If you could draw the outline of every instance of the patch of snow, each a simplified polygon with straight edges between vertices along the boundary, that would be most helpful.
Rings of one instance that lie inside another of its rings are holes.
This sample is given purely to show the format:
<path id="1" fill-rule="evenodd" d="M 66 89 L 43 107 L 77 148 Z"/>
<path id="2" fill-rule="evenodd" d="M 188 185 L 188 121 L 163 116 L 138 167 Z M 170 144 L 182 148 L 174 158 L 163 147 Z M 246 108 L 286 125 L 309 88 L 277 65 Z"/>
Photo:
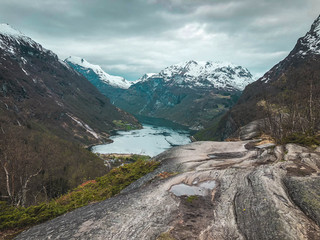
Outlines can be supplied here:
<path id="1" fill-rule="evenodd" d="M 93 131 L 91 127 L 90 127 L 86 124 L 84 123 L 79 119 L 73 116 L 69 113 L 67 113 L 67 117 L 68 116 L 80 126 L 83 128 L 97 139 L 99 139 L 100 138 L 98 134 L 94 131 Z"/>
<path id="2" fill-rule="evenodd" d="M 25 64 L 27 63 L 27 60 L 25 58 L 21 57 L 22 62 Z"/>
<path id="3" fill-rule="evenodd" d="M 60 59 L 59 58 L 59 62 L 67 68 L 67 69 L 72 70 L 72 69 L 67 63 Z"/>
<path id="4" fill-rule="evenodd" d="M 54 101 L 58 104 L 56 105 L 63 107 L 64 106 L 63 103 L 57 100 Z M 69 115 L 69 117 L 70 117 L 70 116 Z"/>
<path id="5" fill-rule="evenodd" d="M 318 35 L 308 35 L 303 39 L 305 40 L 303 44 L 306 46 L 307 46 L 308 50 L 300 54 L 305 55 L 307 53 L 320 54 L 320 36 Z"/>
<path id="6" fill-rule="evenodd" d="M 12 46 L 8 46 L 7 51 L 12 54 L 15 55 L 15 52 L 13 47 Z"/>
<path id="7" fill-rule="evenodd" d="M 99 65 L 95 65 L 88 62 L 84 59 L 79 57 L 69 56 L 65 61 L 81 67 L 85 69 L 90 69 L 96 74 L 97 74 L 100 80 L 110 85 L 118 88 L 127 89 L 133 84 L 129 81 L 122 77 L 118 76 L 114 76 L 109 74 L 102 70 L 102 69 Z"/>
<path id="8" fill-rule="evenodd" d="M 297 54 L 300 55 L 304 56 L 311 53 L 312 54 L 316 54 L 316 55 L 320 54 L 320 15 L 314 22 L 311 27 L 310 31 L 302 38 L 301 37 L 300 42 L 304 48 L 303 49 L 298 51 Z"/>
<path id="9" fill-rule="evenodd" d="M 30 75 L 27 71 L 22 68 L 21 68 L 24 73 L 28 76 Z"/>
<path id="10" fill-rule="evenodd" d="M 149 78 L 155 75 L 157 75 L 157 73 L 147 73 L 145 74 L 137 80 L 133 81 L 132 80 L 132 84 L 135 84 L 139 82 L 143 82 L 147 80 Z"/>
<path id="11" fill-rule="evenodd" d="M 264 76 L 261 80 L 262 82 L 267 83 L 268 83 L 270 79 L 268 78 L 270 77 Z"/>
<path id="12" fill-rule="evenodd" d="M 4 36 L 14 41 L 19 44 L 21 44 L 21 41 L 28 43 L 31 45 L 40 45 L 38 44 L 37 44 L 30 38 L 25 35 L 19 31 L 15 29 L 8 24 L 0 24 L 0 35 Z M 4 43 L 4 41 L 1 42 Z"/>
<path id="13" fill-rule="evenodd" d="M 19 37 L 25 37 L 25 35 L 19 31 L 15 29 L 8 24 L 0 24 L 0 33 L 4 35 Z"/>
<path id="14" fill-rule="evenodd" d="M 47 53 L 53 56 L 57 56 L 54 53 L 49 50 L 45 49 L 39 44 L 32 40 L 32 39 L 21 32 L 12 27 L 8 24 L 0 24 L 0 47 L 8 52 L 15 55 L 14 46 L 12 43 L 20 45 L 26 45 L 26 44 L 40 51 L 42 51 Z M 29 53 L 32 54 L 32 52 Z"/>

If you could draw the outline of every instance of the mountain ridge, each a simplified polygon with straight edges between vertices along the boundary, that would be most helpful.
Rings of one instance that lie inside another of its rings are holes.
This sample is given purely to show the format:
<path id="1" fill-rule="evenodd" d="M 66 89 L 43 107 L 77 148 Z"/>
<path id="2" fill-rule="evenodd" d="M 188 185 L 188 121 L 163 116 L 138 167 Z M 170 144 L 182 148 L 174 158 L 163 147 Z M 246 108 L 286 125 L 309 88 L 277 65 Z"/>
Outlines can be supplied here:
<path id="1" fill-rule="evenodd" d="M 246 69 L 228 62 L 199 61 L 191 60 L 188 61 L 172 65 L 160 71 L 161 72 L 157 75 L 163 77 L 166 81 L 175 80 L 179 80 L 179 77 L 184 77 L 185 82 L 193 83 L 199 86 L 206 86 L 211 85 L 212 87 L 219 88 L 233 87 L 238 90 L 242 90 L 248 84 L 252 82 L 252 76 L 250 72 Z M 206 82 L 202 80 L 208 80 Z M 174 78 L 178 77 L 178 79 Z"/>
<path id="2" fill-rule="evenodd" d="M 130 87 L 132 85 L 129 81 L 122 77 L 118 76 L 111 75 L 105 72 L 99 65 L 95 65 L 88 62 L 83 58 L 72 56 L 70 56 L 63 61 L 65 62 L 83 68 L 83 71 L 80 72 L 84 75 L 85 75 L 85 71 L 89 71 L 91 69 L 97 76 L 101 81 L 112 86 L 116 88 L 126 89 Z"/>

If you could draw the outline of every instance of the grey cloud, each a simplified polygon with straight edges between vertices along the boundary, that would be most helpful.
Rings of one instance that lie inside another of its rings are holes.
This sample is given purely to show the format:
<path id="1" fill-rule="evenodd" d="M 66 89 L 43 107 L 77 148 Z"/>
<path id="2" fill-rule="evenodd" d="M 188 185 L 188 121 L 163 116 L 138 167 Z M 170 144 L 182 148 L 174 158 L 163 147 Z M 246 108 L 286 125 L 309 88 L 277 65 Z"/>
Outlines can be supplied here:
<path id="1" fill-rule="evenodd" d="M 80 56 L 95 64 L 101 65 L 107 72 L 124 76 L 131 80 L 136 79 L 146 72 L 158 72 L 163 68 L 172 64 L 190 59 L 201 60 L 216 60 L 229 61 L 246 67 L 255 74 L 261 74 L 267 70 L 288 54 L 298 39 L 308 31 L 312 22 L 319 14 L 320 2 L 316 0 L 207 0 L 95 0 L 0 0 L 0 21 L 9 23 L 56 53 L 62 58 L 72 55 Z"/>

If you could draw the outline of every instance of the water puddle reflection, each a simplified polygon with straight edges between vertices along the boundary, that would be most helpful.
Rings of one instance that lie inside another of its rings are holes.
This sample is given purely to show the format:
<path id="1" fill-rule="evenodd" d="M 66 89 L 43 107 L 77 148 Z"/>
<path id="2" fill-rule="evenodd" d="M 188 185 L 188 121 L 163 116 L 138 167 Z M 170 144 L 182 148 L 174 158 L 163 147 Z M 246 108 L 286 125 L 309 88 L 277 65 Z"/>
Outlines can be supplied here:
<path id="1" fill-rule="evenodd" d="M 196 185 L 189 185 L 182 183 L 175 185 L 174 185 L 170 188 L 170 192 L 177 196 L 193 196 L 191 195 L 205 196 L 209 195 L 213 189 L 217 186 L 217 182 L 213 180 L 214 181 L 208 181 L 202 182 Z M 196 182 L 198 181 L 193 181 Z"/>

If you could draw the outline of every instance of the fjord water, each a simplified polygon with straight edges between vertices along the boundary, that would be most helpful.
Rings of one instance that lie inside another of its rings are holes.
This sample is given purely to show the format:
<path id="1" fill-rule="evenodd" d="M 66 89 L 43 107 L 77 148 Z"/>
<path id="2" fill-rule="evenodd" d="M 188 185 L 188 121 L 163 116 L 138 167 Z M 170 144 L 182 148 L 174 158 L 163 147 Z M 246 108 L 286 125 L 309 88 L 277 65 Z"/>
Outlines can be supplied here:
<path id="1" fill-rule="evenodd" d="M 94 146 L 92 149 L 93 152 L 106 154 L 108 153 L 131 154 L 137 154 L 148 155 L 152 157 L 157 155 L 166 150 L 174 146 L 182 145 L 190 143 L 191 141 L 189 137 L 190 136 L 190 132 L 180 129 L 175 129 L 167 127 L 147 124 L 143 124 L 143 129 L 128 131 L 118 131 L 116 135 L 115 135 L 110 138 L 114 141 L 113 143 Z"/>

